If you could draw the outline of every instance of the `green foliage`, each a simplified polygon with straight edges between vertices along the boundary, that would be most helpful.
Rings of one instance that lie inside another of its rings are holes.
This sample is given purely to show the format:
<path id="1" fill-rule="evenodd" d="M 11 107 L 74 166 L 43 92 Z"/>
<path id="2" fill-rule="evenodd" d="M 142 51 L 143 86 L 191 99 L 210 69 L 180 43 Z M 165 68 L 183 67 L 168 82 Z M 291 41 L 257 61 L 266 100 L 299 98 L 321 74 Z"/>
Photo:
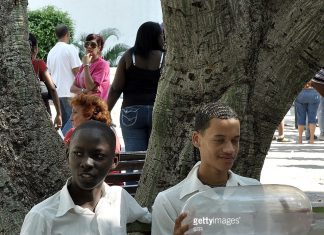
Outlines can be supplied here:
<path id="1" fill-rule="evenodd" d="M 72 42 L 73 45 L 77 47 L 79 51 L 79 55 L 80 59 L 85 55 L 85 51 L 84 44 L 87 34 L 83 33 L 84 34 L 81 34 L 78 40 Z"/>
<path id="2" fill-rule="evenodd" d="M 114 67 L 116 67 L 118 62 L 119 57 L 129 48 L 129 46 L 125 44 L 119 43 L 110 48 L 103 54 L 103 58 L 108 61 L 109 61 L 111 66 Z"/>
<path id="3" fill-rule="evenodd" d="M 106 43 L 105 42 L 105 48 L 102 53 L 102 55 L 104 59 L 110 62 L 110 66 L 113 67 L 117 66 L 117 63 L 119 58 L 129 47 L 128 45 L 120 43 L 117 44 L 112 47 L 107 47 Z M 114 28 L 107 28 L 102 30 L 99 34 L 102 36 L 104 41 L 106 42 L 107 40 L 109 38 L 113 36 L 117 38 L 118 40 L 119 36 L 119 32 L 118 29 Z M 82 34 L 79 39 L 79 40 L 73 42 L 74 45 L 79 48 L 79 55 L 81 59 L 84 56 L 85 52 L 84 44 L 87 34 Z"/>
<path id="4" fill-rule="evenodd" d="M 118 29 L 114 28 L 108 28 L 101 30 L 99 34 L 105 39 L 103 40 L 107 40 L 109 37 L 114 36 L 118 39 L 119 39 L 119 35 L 120 33 Z"/>
<path id="5" fill-rule="evenodd" d="M 38 10 L 28 11 L 29 28 L 29 32 L 33 33 L 37 39 L 39 48 L 38 57 L 41 58 L 46 58 L 49 51 L 56 43 L 57 41 L 55 33 L 55 27 L 60 24 L 65 24 L 69 29 L 71 40 L 73 39 L 74 29 L 73 22 L 68 13 L 60 10 L 53 6 L 48 6 Z"/>

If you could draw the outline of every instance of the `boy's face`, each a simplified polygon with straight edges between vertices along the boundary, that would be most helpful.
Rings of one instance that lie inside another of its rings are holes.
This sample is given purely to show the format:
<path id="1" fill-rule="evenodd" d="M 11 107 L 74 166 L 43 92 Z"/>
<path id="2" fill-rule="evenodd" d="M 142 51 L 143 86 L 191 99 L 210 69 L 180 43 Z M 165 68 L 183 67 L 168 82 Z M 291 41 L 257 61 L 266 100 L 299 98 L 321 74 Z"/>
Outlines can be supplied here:
<path id="1" fill-rule="evenodd" d="M 103 131 L 96 129 L 83 129 L 78 131 L 72 139 L 69 148 L 69 164 L 72 174 L 72 184 L 74 184 L 78 187 L 84 190 L 90 190 L 96 187 L 101 185 L 108 173 L 112 165 L 113 160 L 114 156 L 114 149 L 112 149 L 105 137 L 103 135 Z"/>
<path id="2" fill-rule="evenodd" d="M 209 121 L 209 127 L 205 130 L 201 132 L 194 131 L 192 139 L 194 146 L 198 147 L 200 152 L 202 169 L 212 169 L 211 173 L 215 170 L 222 172 L 227 172 L 232 167 L 236 157 L 239 150 L 240 126 L 239 120 L 235 119 L 222 119 L 214 118 Z"/>

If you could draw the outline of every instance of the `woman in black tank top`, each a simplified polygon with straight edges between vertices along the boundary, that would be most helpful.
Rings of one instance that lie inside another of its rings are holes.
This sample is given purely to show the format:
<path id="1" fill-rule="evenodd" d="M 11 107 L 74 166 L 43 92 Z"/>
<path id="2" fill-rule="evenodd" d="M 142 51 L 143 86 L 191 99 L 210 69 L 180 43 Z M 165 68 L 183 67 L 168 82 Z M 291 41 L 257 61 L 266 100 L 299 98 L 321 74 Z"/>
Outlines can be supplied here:
<path id="1" fill-rule="evenodd" d="M 150 22 L 146 22 L 140 26 L 137 33 L 135 45 L 126 52 L 119 61 L 115 77 L 110 89 L 108 97 L 108 107 L 110 112 L 123 92 L 123 101 L 120 116 L 120 123 L 125 144 L 125 151 L 146 151 L 152 126 L 152 111 L 157 91 L 158 82 L 160 77 L 160 71 L 163 64 L 164 57 L 162 29 L 158 23 Z"/>

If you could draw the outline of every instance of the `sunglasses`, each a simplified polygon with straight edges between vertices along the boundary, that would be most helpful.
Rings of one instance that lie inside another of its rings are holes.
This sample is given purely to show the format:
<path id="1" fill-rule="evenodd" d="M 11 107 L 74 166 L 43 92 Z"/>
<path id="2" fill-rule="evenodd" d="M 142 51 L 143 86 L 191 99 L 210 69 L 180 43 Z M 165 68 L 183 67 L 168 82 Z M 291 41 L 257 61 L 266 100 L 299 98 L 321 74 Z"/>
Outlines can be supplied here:
<path id="1" fill-rule="evenodd" d="M 94 41 L 87 41 L 84 43 L 84 47 L 86 48 L 90 46 L 93 50 L 94 49 L 98 47 L 98 44 Z"/>

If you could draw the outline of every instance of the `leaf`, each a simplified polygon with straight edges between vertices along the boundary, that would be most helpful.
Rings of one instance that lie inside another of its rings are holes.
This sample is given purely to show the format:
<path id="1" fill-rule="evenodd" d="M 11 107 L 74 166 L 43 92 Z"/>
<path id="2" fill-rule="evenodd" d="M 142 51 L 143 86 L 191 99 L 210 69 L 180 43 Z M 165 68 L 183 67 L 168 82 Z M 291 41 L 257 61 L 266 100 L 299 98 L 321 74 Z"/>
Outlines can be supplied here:
<path id="1" fill-rule="evenodd" d="M 119 58 L 126 50 L 130 48 L 128 45 L 122 43 L 118 43 L 120 44 L 117 44 L 113 47 L 108 49 L 107 52 L 103 55 L 104 59 L 109 61 L 112 67 L 117 66 L 117 63 Z"/>
<path id="2" fill-rule="evenodd" d="M 99 34 L 103 37 L 104 41 L 106 41 L 109 37 L 114 36 L 118 39 L 119 39 L 119 37 L 120 33 L 118 29 L 114 28 L 108 28 L 101 30 Z"/>

